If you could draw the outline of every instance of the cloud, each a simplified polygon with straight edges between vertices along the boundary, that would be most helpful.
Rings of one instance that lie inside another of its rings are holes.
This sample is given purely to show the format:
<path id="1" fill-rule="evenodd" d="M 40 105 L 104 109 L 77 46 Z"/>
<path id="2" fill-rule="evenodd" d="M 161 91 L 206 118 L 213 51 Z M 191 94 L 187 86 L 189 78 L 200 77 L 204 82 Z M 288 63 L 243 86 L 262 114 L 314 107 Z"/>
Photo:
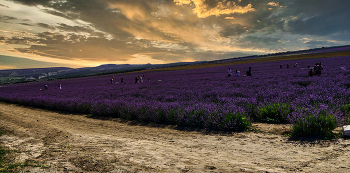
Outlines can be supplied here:
<path id="1" fill-rule="evenodd" d="M 2 65 L 0 62 L 0 70 L 14 69 L 16 67 L 14 66 Z"/>
<path id="2" fill-rule="evenodd" d="M 19 24 L 27 26 L 34 26 L 28 23 L 19 23 Z"/>
<path id="3" fill-rule="evenodd" d="M 55 29 L 55 27 L 51 25 L 44 23 L 37 23 L 38 26 L 41 27 L 48 29 L 52 29 L 51 30 Z"/>
<path id="4" fill-rule="evenodd" d="M 244 40 L 243 38 L 242 43 L 244 43 L 253 47 L 263 47 L 274 46 L 278 46 L 276 45 L 281 43 L 279 41 L 280 39 L 281 38 L 276 38 L 264 36 L 260 37 L 256 36 L 249 36 L 251 35 L 244 37 Z"/>
<path id="5" fill-rule="evenodd" d="M 49 29 L 51 32 L 46 32 L 38 33 L 35 38 L 23 38 L 15 37 L 7 39 L 7 44 L 19 44 L 28 45 L 29 47 L 14 49 L 20 52 L 64 59 L 79 59 L 95 61 L 106 60 L 122 60 L 126 61 L 131 58 L 136 54 L 147 55 L 155 59 L 160 58 L 165 61 L 172 61 L 184 59 L 195 59 L 197 55 L 200 51 L 230 51 L 230 46 L 224 46 L 220 45 L 225 42 L 220 36 L 220 30 L 227 27 L 227 30 L 221 32 L 221 36 L 231 36 L 228 28 L 236 28 L 246 32 L 244 26 L 236 24 L 231 26 L 224 24 L 224 20 L 235 18 L 235 22 L 244 23 L 242 17 L 231 17 L 225 16 L 225 10 L 237 14 L 243 14 L 238 11 L 233 11 L 247 6 L 251 3 L 239 2 L 245 4 L 243 7 L 239 6 L 234 2 L 226 2 L 206 1 L 199 4 L 198 8 L 202 8 L 203 14 L 212 11 L 216 13 L 212 13 L 214 18 L 209 17 L 203 18 L 199 17 L 197 13 L 193 13 L 192 7 L 175 5 L 174 1 L 165 1 L 157 3 L 150 1 L 132 0 L 132 6 L 130 1 L 114 1 L 104 0 L 102 4 L 91 0 L 87 0 L 82 3 L 68 0 L 64 3 L 51 4 L 44 1 L 34 1 L 25 3 L 45 6 L 42 11 L 74 21 L 78 13 L 81 20 L 88 24 L 73 26 L 66 23 L 61 23 L 51 24 L 39 22 L 35 24 L 44 29 Z M 101 32 L 96 32 L 94 28 L 99 30 Z M 106 39 L 109 34 L 111 39 Z M 216 15 L 221 18 L 215 19 Z M 157 55 L 164 55 L 160 57 Z"/>
<path id="6" fill-rule="evenodd" d="M 270 2 L 266 5 L 275 6 L 279 6 L 279 2 Z"/>
<path id="7" fill-rule="evenodd" d="M 155 54 L 151 56 L 155 59 L 157 59 L 162 60 L 167 63 L 178 62 L 200 61 L 210 61 L 224 59 L 246 56 L 252 55 L 251 53 L 237 52 L 239 51 L 234 52 L 230 52 L 210 51 L 203 51 L 201 52 L 188 52 L 180 54 L 165 53 L 163 54 Z M 168 58 L 164 58 L 164 56 L 166 57 Z"/>
<path id="8" fill-rule="evenodd" d="M 4 26 L 3 30 L 29 31 L 25 34 L 8 32 L 0 34 L 1 48 L 18 52 L 66 60 L 78 60 L 95 62 L 116 61 L 134 61 L 136 57 L 146 60 L 158 60 L 168 62 L 191 60 L 195 61 L 220 59 L 266 52 L 275 52 L 283 49 L 292 50 L 324 44 L 349 44 L 350 37 L 347 31 L 350 26 L 348 19 L 350 14 L 346 7 L 350 3 L 344 0 L 326 1 L 327 0 L 313 1 L 295 0 L 291 1 L 251 0 L 164 0 L 160 1 L 146 0 L 52 0 L 14 0 L 1 3 L 9 7 L 0 12 L 0 20 Z M 310 38 L 309 42 L 300 40 L 300 38 Z"/>
<path id="9" fill-rule="evenodd" d="M 71 59 L 93 61 L 127 61 L 133 58 L 135 54 L 143 54 L 167 52 L 170 45 L 167 47 L 159 47 L 153 46 L 149 41 L 143 40 L 135 40 L 131 43 L 127 44 L 123 41 L 119 41 L 115 39 L 109 39 L 102 37 L 86 37 L 82 35 L 70 34 L 65 35 L 53 32 L 42 32 L 33 37 L 16 37 L 4 38 L 5 43 L 13 45 L 26 45 L 28 47 L 14 48 L 14 51 L 24 53 L 34 54 L 39 56 L 63 59 L 67 60 Z"/>
<path id="10" fill-rule="evenodd" d="M 223 28 L 220 32 L 220 36 L 224 37 L 233 36 L 238 36 L 243 34 L 247 32 L 247 29 L 242 26 L 238 24 L 234 25 L 230 25 Z"/>
<path id="11" fill-rule="evenodd" d="M 5 69 L 17 69 L 30 68 L 34 68 L 53 67 L 62 67 L 66 66 L 66 64 L 54 63 L 45 62 L 32 60 L 24 58 L 15 57 L 11 56 L 0 55 L 0 69 L 4 70 Z"/>
<path id="12" fill-rule="evenodd" d="M 80 26 L 72 26 L 62 23 L 61 23 L 57 26 L 56 27 L 56 28 L 61 30 L 65 32 L 75 32 L 77 33 L 82 32 L 93 33 L 94 31 L 92 29 Z"/>
<path id="13" fill-rule="evenodd" d="M 236 19 L 233 17 L 225 17 L 225 19 Z"/>
<path id="14" fill-rule="evenodd" d="M 49 4 L 50 0 L 12 0 L 15 2 L 21 3 L 27 5 L 33 6 L 38 5 L 42 5 Z"/>
<path id="15" fill-rule="evenodd" d="M 0 20 L 3 21 L 16 20 L 18 19 L 15 17 L 3 15 L 4 16 L 0 16 Z"/>
<path id="16" fill-rule="evenodd" d="M 0 5 L 2 7 L 8 8 L 10 7 L 2 4 L 0 4 Z"/>
<path id="17" fill-rule="evenodd" d="M 350 5 L 350 1 L 344 0 L 333 0 L 335 1 L 320 0 L 316 2 L 312 1 L 295 0 L 293 3 L 289 4 L 285 12 L 281 13 L 281 15 L 297 16 L 291 20 L 286 19 L 287 26 L 286 30 L 294 34 L 305 34 L 319 36 L 326 36 L 338 32 L 343 32 L 347 31 L 350 26 L 350 22 L 347 22 L 350 15 L 350 11 L 347 9 Z"/>
<path id="18" fill-rule="evenodd" d="M 205 18 L 211 16 L 218 16 L 223 15 L 232 14 L 236 13 L 241 14 L 247 13 L 255 10 L 256 9 L 252 8 L 252 4 L 249 4 L 245 6 L 241 6 L 237 5 L 234 1 L 221 1 L 223 2 L 213 0 L 209 1 L 203 0 L 174 0 L 174 2 L 178 5 L 188 5 L 193 3 L 195 7 L 194 9 L 193 7 L 193 11 L 198 17 L 203 18 Z"/>
<path id="19" fill-rule="evenodd" d="M 127 18 L 133 20 L 144 20 L 149 17 L 151 17 L 151 12 L 153 12 L 158 11 L 158 10 L 155 5 L 153 5 L 146 1 L 134 1 L 134 3 L 130 3 L 130 1 L 119 1 L 117 2 L 111 2 L 107 4 L 109 4 L 109 8 L 113 9 L 117 9 Z"/>

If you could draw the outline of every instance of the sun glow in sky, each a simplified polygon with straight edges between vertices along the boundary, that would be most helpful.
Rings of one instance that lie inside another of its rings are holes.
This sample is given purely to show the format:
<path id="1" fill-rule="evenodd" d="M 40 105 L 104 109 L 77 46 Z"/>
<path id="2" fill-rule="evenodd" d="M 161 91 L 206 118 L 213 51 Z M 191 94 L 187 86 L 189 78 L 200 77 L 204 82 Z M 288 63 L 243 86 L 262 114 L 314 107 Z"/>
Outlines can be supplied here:
<path id="1" fill-rule="evenodd" d="M 347 8 L 350 4 L 349 0 L 320 0 L 316 1 L 294 0 L 192 0 L 164 0 L 160 1 L 148 0 L 86 0 L 82 1 L 70 0 L 0 0 L 0 55 L 17 57 L 16 63 L 9 64 L 0 58 L 0 69 L 23 68 L 25 65 L 23 59 L 34 60 L 42 63 L 39 67 L 48 66 L 82 67 L 106 64 L 158 64 L 191 61 L 206 61 L 285 51 L 350 44 L 349 22 L 350 12 Z"/>

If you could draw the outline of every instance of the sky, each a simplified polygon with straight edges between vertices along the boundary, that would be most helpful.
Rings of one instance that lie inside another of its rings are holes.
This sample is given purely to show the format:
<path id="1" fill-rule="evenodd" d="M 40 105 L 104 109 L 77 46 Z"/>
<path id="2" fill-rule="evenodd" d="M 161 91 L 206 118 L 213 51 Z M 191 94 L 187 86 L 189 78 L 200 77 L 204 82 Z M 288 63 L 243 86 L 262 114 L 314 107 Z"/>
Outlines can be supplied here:
<path id="1" fill-rule="evenodd" d="M 97 66 L 103 64 L 160 64 L 178 62 L 209 61 L 230 58 L 323 47 L 346 45 L 350 45 L 350 0 L 217 0 L 0 0 L 0 70 L 8 69 L 61 66 L 75 68 Z"/>

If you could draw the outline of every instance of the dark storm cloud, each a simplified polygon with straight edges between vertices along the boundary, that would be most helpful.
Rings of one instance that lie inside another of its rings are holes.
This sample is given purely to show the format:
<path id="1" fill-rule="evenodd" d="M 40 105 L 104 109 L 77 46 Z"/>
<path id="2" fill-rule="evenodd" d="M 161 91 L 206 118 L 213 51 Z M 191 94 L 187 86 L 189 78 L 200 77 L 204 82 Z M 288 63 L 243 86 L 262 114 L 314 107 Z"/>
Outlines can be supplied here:
<path id="1" fill-rule="evenodd" d="M 331 0 L 333 1 L 325 0 L 310 1 L 300 0 L 296 0 L 291 2 L 286 10 L 283 15 L 297 16 L 299 18 L 288 22 L 289 31 L 294 34 L 305 34 L 321 36 L 326 36 L 333 33 L 348 31 L 350 27 L 350 21 L 349 23 L 350 13 L 349 7 L 350 5 L 350 1 L 346 0 Z"/>
<path id="2" fill-rule="evenodd" d="M 238 5 L 244 6 L 248 4 L 252 4 L 252 7 L 257 10 L 244 14 L 236 14 L 228 15 L 235 18 L 236 21 L 239 21 L 241 16 L 242 17 L 250 19 L 252 25 L 254 25 L 254 28 L 248 28 L 250 33 L 250 34 L 263 29 L 268 31 L 271 33 L 278 31 L 288 32 L 292 34 L 326 36 L 335 33 L 347 31 L 350 26 L 349 17 L 350 19 L 350 10 L 347 9 L 350 5 L 350 1 L 346 0 L 337 0 L 333 1 L 325 0 L 317 0 L 319 1 L 312 0 L 308 1 L 302 0 L 297 0 L 289 1 L 285 0 L 273 1 L 266 1 L 242 0 Z M 245 30 L 241 27 L 237 29 L 237 25 L 232 25 L 226 24 L 220 33 L 221 36 L 225 37 L 243 34 Z M 266 5 L 270 2 L 278 3 L 278 6 Z M 204 1 L 208 4 L 214 4 L 218 1 Z"/>

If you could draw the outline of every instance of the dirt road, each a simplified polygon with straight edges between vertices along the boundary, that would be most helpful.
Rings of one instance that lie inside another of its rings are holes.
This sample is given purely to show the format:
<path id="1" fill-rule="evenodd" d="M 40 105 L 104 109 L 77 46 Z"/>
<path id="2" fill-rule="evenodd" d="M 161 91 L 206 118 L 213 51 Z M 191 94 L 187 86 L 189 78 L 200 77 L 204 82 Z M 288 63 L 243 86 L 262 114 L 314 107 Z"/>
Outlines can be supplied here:
<path id="1" fill-rule="evenodd" d="M 350 140 L 338 139 L 333 141 L 311 142 L 290 141 L 282 135 L 271 134 L 275 131 L 280 131 L 284 126 L 260 124 L 254 125 L 263 132 L 252 132 L 221 134 L 208 133 L 201 131 L 188 131 L 176 129 L 172 126 L 160 127 L 150 127 L 153 125 L 135 125 L 117 120 L 100 120 L 89 118 L 84 115 L 65 114 L 1 103 L 0 108 L 0 128 L 8 132 L 0 138 L 1 144 L 20 151 L 16 158 L 18 163 L 30 160 L 41 164 L 35 167 L 31 166 L 20 168 L 21 171 L 38 172 L 319 172 L 350 172 Z"/>

